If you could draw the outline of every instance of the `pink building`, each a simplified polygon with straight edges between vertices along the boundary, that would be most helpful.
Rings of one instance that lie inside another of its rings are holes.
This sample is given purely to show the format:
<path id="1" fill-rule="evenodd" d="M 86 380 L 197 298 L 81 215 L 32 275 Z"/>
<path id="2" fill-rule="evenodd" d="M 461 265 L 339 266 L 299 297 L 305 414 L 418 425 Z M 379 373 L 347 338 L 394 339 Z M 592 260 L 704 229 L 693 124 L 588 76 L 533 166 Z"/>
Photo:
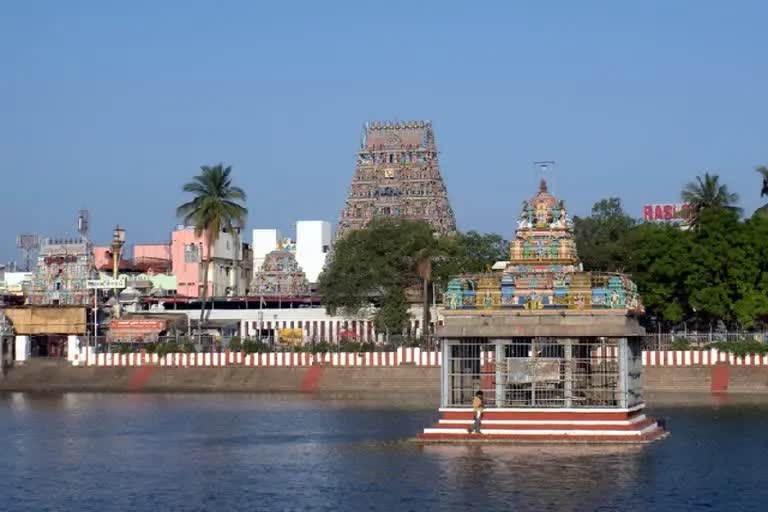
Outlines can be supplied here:
<path id="1" fill-rule="evenodd" d="M 240 242 L 240 237 L 228 232 L 221 232 L 217 240 L 210 248 L 203 237 L 196 236 L 193 227 L 180 227 L 173 232 L 170 249 L 173 273 L 177 280 L 177 293 L 182 296 L 195 297 L 201 296 L 202 288 L 203 262 L 206 261 L 209 266 L 208 273 L 208 296 L 241 296 L 246 294 L 251 275 L 251 257 L 243 257 L 248 247 Z"/>
<path id="2" fill-rule="evenodd" d="M 129 273 L 161 274 L 170 273 L 176 277 L 176 291 L 178 295 L 189 297 L 200 297 L 202 289 L 202 262 L 207 261 L 209 266 L 208 277 L 208 296 L 247 296 L 247 287 L 251 279 L 252 265 L 249 246 L 240 242 L 240 235 L 224 232 L 220 233 L 217 241 L 209 248 L 204 238 L 195 235 L 193 227 L 178 227 L 172 234 L 170 244 L 138 244 L 133 247 L 133 258 L 129 260 L 124 252 L 119 263 L 119 271 Z M 112 251 L 110 246 L 93 247 L 94 261 L 97 269 L 111 274 L 113 266 Z"/>
<path id="3" fill-rule="evenodd" d="M 133 251 L 134 260 L 158 260 L 171 261 L 171 245 L 166 243 L 167 244 L 149 244 L 135 245 Z"/>
<path id="4" fill-rule="evenodd" d="M 97 269 L 104 270 L 112 269 L 113 264 L 112 251 L 111 247 L 93 247 L 94 264 Z"/>
<path id="5" fill-rule="evenodd" d="M 126 258 L 126 252 L 124 248 L 118 266 L 120 272 L 139 272 L 151 274 L 158 274 L 167 272 L 171 267 L 171 248 L 170 244 L 142 244 L 133 246 L 133 260 Z M 111 273 L 113 266 L 113 252 L 110 246 L 93 247 L 94 260 L 94 264 L 97 270 Z"/>
<path id="6" fill-rule="evenodd" d="M 173 232 L 170 249 L 171 253 L 172 271 L 177 280 L 177 294 L 189 297 L 198 297 L 200 293 L 201 272 L 200 262 L 207 254 L 207 245 L 202 237 L 195 236 L 194 229 L 179 228 Z"/>

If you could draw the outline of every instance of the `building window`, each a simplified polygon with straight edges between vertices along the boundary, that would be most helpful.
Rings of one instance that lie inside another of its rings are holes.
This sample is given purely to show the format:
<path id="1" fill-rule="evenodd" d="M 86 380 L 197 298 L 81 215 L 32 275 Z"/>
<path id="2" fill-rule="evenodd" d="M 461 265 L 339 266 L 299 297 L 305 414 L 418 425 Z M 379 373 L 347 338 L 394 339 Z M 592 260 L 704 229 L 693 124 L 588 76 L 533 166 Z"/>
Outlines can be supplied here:
<path id="1" fill-rule="evenodd" d="M 323 245 L 322 248 L 322 252 L 324 253 L 328 253 L 329 251 L 330 246 L 328 245 Z"/>
<path id="2" fill-rule="evenodd" d="M 184 258 L 186 263 L 198 263 L 200 260 L 200 252 L 199 247 L 195 244 L 189 244 L 185 245 L 184 252 Z"/>

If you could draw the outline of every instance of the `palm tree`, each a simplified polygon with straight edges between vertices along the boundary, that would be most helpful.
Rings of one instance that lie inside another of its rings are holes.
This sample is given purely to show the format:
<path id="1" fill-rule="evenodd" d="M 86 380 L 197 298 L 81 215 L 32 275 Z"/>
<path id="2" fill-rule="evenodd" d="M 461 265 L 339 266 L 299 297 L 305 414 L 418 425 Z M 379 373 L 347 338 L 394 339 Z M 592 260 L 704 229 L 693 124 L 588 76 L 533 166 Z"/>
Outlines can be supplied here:
<path id="1" fill-rule="evenodd" d="M 768 166 L 761 165 L 756 168 L 756 171 L 762 175 L 763 183 L 762 182 L 761 197 L 768 194 Z"/>
<path id="2" fill-rule="evenodd" d="M 689 182 L 683 189 L 681 195 L 683 202 L 689 205 L 689 224 L 693 227 L 697 227 L 700 212 L 706 208 L 724 208 L 739 211 L 735 204 L 738 200 L 738 194 L 729 192 L 727 185 L 720 183 L 718 175 L 712 175 L 707 172 L 703 177 L 697 176 L 695 182 Z"/>
<path id="3" fill-rule="evenodd" d="M 203 278 L 202 301 L 200 319 L 200 325 L 203 325 L 208 292 L 208 274 L 211 256 L 211 249 L 223 231 L 233 233 L 243 225 L 248 212 L 246 208 L 238 203 L 246 201 L 246 195 L 243 189 L 232 184 L 231 173 L 231 165 L 224 168 L 221 164 L 213 166 L 201 166 L 201 173 L 183 186 L 183 191 L 194 194 L 194 198 L 190 201 L 184 203 L 177 208 L 177 216 L 183 218 L 185 225 L 194 226 L 196 237 L 204 236 L 207 247 L 207 256 L 202 259 L 203 271 Z M 235 254 L 239 252 L 236 245 Z"/>

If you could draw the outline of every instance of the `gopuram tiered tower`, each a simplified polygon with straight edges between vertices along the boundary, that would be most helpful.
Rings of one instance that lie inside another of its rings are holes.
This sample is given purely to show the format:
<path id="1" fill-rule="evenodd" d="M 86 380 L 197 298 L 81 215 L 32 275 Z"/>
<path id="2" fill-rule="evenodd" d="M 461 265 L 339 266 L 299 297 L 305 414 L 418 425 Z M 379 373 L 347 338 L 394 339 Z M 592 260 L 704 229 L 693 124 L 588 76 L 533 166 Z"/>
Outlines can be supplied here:
<path id="1" fill-rule="evenodd" d="M 365 125 L 354 175 L 345 206 L 341 214 L 336 236 L 340 238 L 350 231 L 364 227 L 375 217 L 384 216 L 425 220 L 440 234 L 455 232 L 456 226 L 454 214 L 450 206 L 438 163 L 438 153 L 433 129 L 430 122 L 417 121 L 413 122 L 373 122 Z"/>

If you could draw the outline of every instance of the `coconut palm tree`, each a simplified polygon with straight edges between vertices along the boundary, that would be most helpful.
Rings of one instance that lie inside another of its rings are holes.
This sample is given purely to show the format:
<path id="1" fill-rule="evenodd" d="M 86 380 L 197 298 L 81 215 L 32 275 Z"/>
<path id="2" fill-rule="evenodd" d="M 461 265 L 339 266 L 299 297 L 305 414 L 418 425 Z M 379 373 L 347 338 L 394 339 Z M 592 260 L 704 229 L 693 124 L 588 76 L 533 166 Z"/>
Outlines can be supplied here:
<path id="1" fill-rule="evenodd" d="M 761 197 L 768 194 L 768 166 L 761 165 L 756 168 L 756 171 L 762 175 L 763 183 L 762 181 Z"/>
<path id="2" fill-rule="evenodd" d="M 768 167 L 763 165 L 756 167 L 756 171 L 762 175 L 762 183 L 761 196 L 768 196 Z M 758 217 L 768 219 L 768 202 L 766 204 L 757 209 L 753 215 L 753 217 Z"/>
<path id="3" fill-rule="evenodd" d="M 202 258 L 203 272 L 202 281 L 200 325 L 204 322 L 206 305 L 208 294 L 208 274 L 211 256 L 211 249 L 223 231 L 235 234 L 236 241 L 239 245 L 236 229 L 242 227 L 248 212 L 240 203 L 246 201 L 246 195 L 243 189 L 232 184 L 231 166 L 224 167 L 220 164 L 212 166 L 201 166 L 201 173 L 183 186 L 183 192 L 195 194 L 193 199 L 177 207 L 177 216 L 183 218 L 185 225 L 194 226 L 196 237 L 205 236 L 207 255 Z M 236 244 L 236 255 L 239 250 Z"/>
<path id="4" fill-rule="evenodd" d="M 719 175 L 712 175 L 707 172 L 703 177 L 697 176 L 695 181 L 687 183 L 681 193 L 682 200 L 689 206 L 689 224 L 693 227 L 697 226 L 700 212 L 706 208 L 725 208 L 739 211 L 735 204 L 738 200 L 738 194 L 729 192 L 727 185 L 720 183 Z"/>

